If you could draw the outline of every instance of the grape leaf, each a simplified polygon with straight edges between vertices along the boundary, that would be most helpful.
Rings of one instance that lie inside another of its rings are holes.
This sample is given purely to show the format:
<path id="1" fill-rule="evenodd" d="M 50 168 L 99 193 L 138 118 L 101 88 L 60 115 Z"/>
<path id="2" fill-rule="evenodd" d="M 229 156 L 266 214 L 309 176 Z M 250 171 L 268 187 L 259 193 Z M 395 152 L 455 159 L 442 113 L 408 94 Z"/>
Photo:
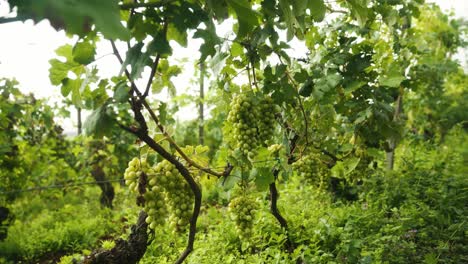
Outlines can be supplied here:
<path id="1" fill-rule="evenodd" d="M 167 39 L 170 40 L 174 40 L 178 43 L 183 47 L 187 47 L 187 32 L 184 31 L 184 32 L 179 31 L 171 22 L 168 27 L 167 35 Z"/>
<path id="2" fill-rule="evenodd" d="M 250 4 L 247 0 L 227 0 L 228 5 L 234 10 L 237 16 L 238 21 L 239 25 L 236 38 L 241 39 L 245 37 L 249 32 L 252 32 L 254 27 L 259 25 L 259 21 L 256 12 L 252 8 Z"/>
<path id="3" fill-rule="evenodd" d="M 314 83 L 312 78 L 308 78 L 304 84 L 303 84 L 299 90 L 299 94 L 302 96 L 306 97 L 310 96 L 313 90 L 314 84 Z"/>
<path id="4" fill-rule="evenodd" d="M 89 42 L 85 41 L 86 42 L 78 42 L 73 48 L 72 54 L 73 56 L 73 60 L 81 64 L 86 65 L 94 61 L 95 55 L 96 53 L 95 46 Z"/>
<path id="5" fill-rule="evenodd" d="M 305 14 L 307 7 L 308 1 L 300 0 L 291 0 L 291 4 L 293 8 L 294 14 L 297 16 L 301 16 Z"/>
<path id="6" fill-rule="evenodd" d="M 86 35 L 91 29 L 94 23 L 98 31 L 102 32 L 105 38 L 112 39 L 117 39 L 128 40 L 130 35 L 126 28 L 120 23 L 120 10 L 117 0 L 102 0 L 98 1 L 90 0 L 69 0 L 65 1 L 49 0 L 11 0 L 10 5 L 18 7 L 18 16 L 28 18 L 32 18 L 36 23 L 44 19 L 48 19 L 53 27 L 58 30 L 65 29 L 68 33 L 75 34 L 82 36 Z"/>
<path id="7" fill-rule="evenodd" d="M 323 0 L 308 0 L 309 8 L 311 12 L 311 15 L 314 20 L 314 21 L 318 22 L 322 21 L 325 17 L 326 7 Z"/>
<path id="8" fill-rule="evenodd" d="M 335 165 L 331 170 L 332 175 L 335 177 L 339 178 L 343 178 L 347 175 L 348 175 L 355 170 L 360 161 L 360 158 L 354 157 L 342 161 L 338 161 Z"/>
<path id="9" fill-rule="evenodd" d="M 279 0 L 279 5 L 283 14 L 283 17 L 285 21 L 288 28 L 287 31 L 287 40 L 289 41 L 294 37 L 295 29 L 294 31 L 295 17 L 291 9 L 290 4 L 288 0 Z"/>
<path id="10" fill-rule="evenodd" d="M 122 74 L 128 65 L 131 65 L 131 79 L 134 80 L 140 78 L 145 66 L 151 63 L 151 61 L 149 57 L 146 53 L 142 53 L 142 49 L 144 45 L 144 43 L 143 42 L 139 42 L 128 50 L 126 56 L 124 63 L 122 65 L 120 75 Z"/>
<path id="11" fill-rule="evenodd" d="M 365 25 L 367 21 L 370 14 L 370 10 L 367 7 L 367 0 L 348 0 L 347 2 L 350 6 L 352 15 L 356 18 L 358 22 L 361 27 Z"/>
<path id="12" fill-rule="evenodd" d="M 390 66 L 389 68 L 390 70 L 383 76 L 381 76 L 379 81 L 380 85 L 384 86 L 393 87 L 398 87 L 405 78 L 401 72 L 400 71 L 398 67 L 394 66 Z"/>
<path id="13" fill-rule="evenodd" d="M 201 55 L 200 61 L 205 61 L 205 59 L 209 56 L 213 56 L 216 52 L 215 46 L 221 43 L 221 42 L 219 38 L 216 33 L 216 29 L 213 23 L 208 23 L 206 29 L 199 29 L 194 33 L 193 38 L 201 38 L 205 41 L 204 42 L 200 47 L 200 51 Z"/>
<path id="14" fill-rule="evenodd" d="M 53 85 L 60 85 L 64 79 L 66 79 L 69 71 L 77 72 L 78 68 L 82 69 L 82 65 L 81 65 L 73 60 L 72 49 L 71 45 L 65 45 L 60 47 L 54 52 L 58 55 L 66 59 L 65 63 L 57 59 L 53 59 L 49 60 L 51 67 L 49 70 L 49 79 Z"/>
<path id="15" fill-rule="evenodd" d="M 254 168 L 251 172 L 251 173 L 250 177 L 254 179 L 257 189 L 261 191 L 266 190 L 269 186 L 270 184 L 274 182 L 274 176 L 271 170 L 271 168 L 261 167 L 259 168 Z"/>
<path id="16" fill-rule="evenodd" d="M 102 137 L 104 135 L 111 129 L 113 124 L 112 120 L 108 114 L 107 111 L 107 106 L 108 105 L 104 104 L 93 111 L 88 117 L 84 123 L 83 126 L 84 129 L 86 134 L 90 134 L 94 135 L 98 137 Z"/>
<path id="17" fill-rule="evenodd" d="M 125 102 L 129 99 L 130 95 L 129 94 L 129 88 L 126 83 L 126 81 L 121 81 L 117 83 L 113 97 L 115 101 L 121 103 Z"/>
<path id="18" fill-rule="evenodd" d="M 169 44 L 165 36 L 160 32 L 154 38 L 149 44 L 148 47 L 148 54 L 144 54 L 148 57 L 154 53 L 157 53 L 164 56 L 167 55 L 171 55 L 172 53 L 172 49 Z"/>

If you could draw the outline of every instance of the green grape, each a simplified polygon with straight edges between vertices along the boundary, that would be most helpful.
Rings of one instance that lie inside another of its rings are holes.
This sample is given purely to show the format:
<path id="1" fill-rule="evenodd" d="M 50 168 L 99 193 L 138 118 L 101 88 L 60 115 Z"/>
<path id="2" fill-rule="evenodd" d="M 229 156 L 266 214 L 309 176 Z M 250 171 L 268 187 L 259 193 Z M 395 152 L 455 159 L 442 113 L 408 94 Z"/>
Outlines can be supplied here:
<path id="1" fill-rule="evenodd" d="M 170 213 L 169 222 L 171 227 L 176 231 L 183 231 L 187 226 L 192 214 L 193 204 L 192 206 L 193 199 L 193 195 L 189 185 L 173 164 L 165 160 L 155 165 L 154 170 L 157 176 L 155 181 L 165 190 L 166 198 L 165 203 L 167 204 L 168 210 Z"/>
<path id="2" fill-rule="evenodd" d="M 128 163 L 128 167 L 126 169 L 124 173 L 125 184 L 128 185 L 130 190 L 134 192 L 138 192 L 138 183 L 140 176 L 144 173 L 148 175 L 149 174 L 154 174 L 154 171 L 150 168 L 146 159 L 141 159 L 141 160 L 135 157 Z"/>
<path id="3" fill-rule="evenodd" d="M 134 157 L 129 163 L 124 175 L 125 182 L 133 192 L 138 192 L 139 178 L 144 172 L 147 177 L 146 191 L 143 196 L 145 200 L 144 211 L 148 214 L 146 221 L 151 229 L 155 230 L 156 227 L 164 224 L 169 216 L 169 222 L 175 231 L 184 231 L 188 225 L 192 215 L 193 205 L 193 195 L 190 187 L 183 177 L 172 163 L 165 160 L 151 167 L 145 159 L 140 160 Z"/>
<path id="4" fill-rule="evenodd" d="M 234 124 L 234 137 L 237 141 L 236 148 L 240 150 L 246 156 L 253 152 L 257 147 L 257 139 L 256 135 L 257 131 L 256 118 L 258 115 L 258 110 L 255 106 L 254 97 L 246 96 L 244 93 L 235 97 L 231 104 L 231 110 L 228 116 L 228 121 Z M 249 156 L 253 156 L 252 154 Z"/>
<path id="5" fill-rule="evenodd" d="M 251 159 L 255 157 L 257 148 L 260 146 L 266 146 L 274 134 L 275 126 L 275 113 L 278 111 L 272 99 L 268 97 L 262 97 L 251 94 L 242 94 L 235 96 L 230 105 L 231 109 L 228 115 L 228 121 L 232 123 L 233 131 L 233 137 L 236 141 L 234 147 L 240 151 L 244 155 Z"/>
<path id="6" fill-rule="evenodd" d="M 236 197 L 236 198 L 232 199 L 229 205 L 229 210 L 231 214 L 231 218 L 233 219 L 235 223 L 236 229 L 241 239 L 248 238 L 251 234 L 252 231 L 255 211 L 258 209 L 258 205 L 256 201 L 249 197 L 246 196 Z"/>
<path id="7" fill-rule="evenodd" d="M 258 133 L 259 131 L 258 138 L 262 144 L 267 145 L 271 139 L 275 129 L 275 118 L 276 108 L 273 101 L 270 97 L 264 97 L 260 102 L 259 106 L 260 110 L 259 110 L 261 117 L 259 118 Z"/>
<path id="8" fill-rule="evenodd" d="M 308 154 L 303 156 L 293 164 L 293 168 L 301 175 L 306 179 L 313 181 L 317 183 L 322 184 L 324 179 L 328 178 L 330 176 L 330 172 L 327 166 L 320 160 L 318 155 Z"/>
<path id="9" fill-rule="evenodd" d="M 147 215 L 146 221 L 151 229 L 155 230 L 156 227 L 165 223 L 165 219 L 168 213 L 167 207 L 165 201 L 164 203 L 165 198 L 165 194 L 162 188 L 158 186 L 154 186 L 146 192 L 144 196 L 146 201 L 144 209 L 148 216 Z"/>

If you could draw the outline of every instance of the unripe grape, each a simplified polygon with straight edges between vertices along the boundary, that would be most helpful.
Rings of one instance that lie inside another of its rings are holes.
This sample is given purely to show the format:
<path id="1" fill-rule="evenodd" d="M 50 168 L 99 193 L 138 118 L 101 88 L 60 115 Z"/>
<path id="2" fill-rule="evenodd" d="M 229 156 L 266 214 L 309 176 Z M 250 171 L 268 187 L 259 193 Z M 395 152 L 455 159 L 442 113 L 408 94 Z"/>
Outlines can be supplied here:
<path id="1" fill-rule="evenodd" d="M 229 209 L 231 216 L 235 223 L 236 229 L 238 232 L 240 238 L 249 237 L 251 233 L 253 225 L 254 215 L 255 210 L 258 208 L 256 201 L 246 196 L 240 196 L 242 197 L 237 197 L 232 200 L 229 205 Z"/>
<path id="2" fill-rule="evenodd" d="M 322 179 L 329 177 L 330 171 L 325 163 L 322 162 L 317 154 L 308 154 L 303 156 L 293 164 L 293 169 L 296 171 L 306 179 L 312 181 L 316 183 L 320 183 Z"/>
<path id="3" fill-rule="evenodd" d="M 154 166 L 154 171 L 158 171 L 161 175 L 158 175 L 156 183 L 164 190 L 165 197 L 157 200 L 155 206 L 160 207 L 166 204 L 171 214 L 169 219 L 171 227 L 176 231 L 183 231 L 187 227 L 191 214 L 191 207 L 186 205 L 192 203 L 193 196 L 190 188 L 175 166 L 166 160 L 164 160 Z"/>
<path id="4" fill-rule="evenodd" d="M 233 98 L 234 103 L 228 115 L 228 121 L 232 123 L 233 131 L 233 139 L 238 141 L 234 143 L 235 147 L 239 149 L 242 154 L 251 160 L 255 157 L 257 148 L 261 145 L 265 145 L 267 141 L 271 139 L 275 129 L 274 117 L 277 110 L 271 98 L 249 93 L 250 94 L 242 94 L 238 95 Z"/>

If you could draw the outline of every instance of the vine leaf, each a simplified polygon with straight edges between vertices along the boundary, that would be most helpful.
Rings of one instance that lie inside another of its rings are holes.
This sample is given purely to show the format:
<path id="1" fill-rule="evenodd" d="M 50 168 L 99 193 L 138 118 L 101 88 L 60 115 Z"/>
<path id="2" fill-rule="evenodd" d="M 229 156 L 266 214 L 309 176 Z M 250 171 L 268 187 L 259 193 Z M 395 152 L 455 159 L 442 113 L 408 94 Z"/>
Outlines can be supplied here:
<path id="1" fill-rule="evenodd" d="M 142 53 L 142 49 L 144 45 L 144 43 L 143 42 L 139 42 L 128 50 L 126 56 L 124 63 L 122 64 L 121 71 L 119 74 L 120 75 L 123 73 L 128 65 L 131 65 L 131 71 L 130 76 L 132 80 L 140 78 L 145 66 L 151 63 L 151 61 L 149 57 L 146 53 Z"/>
<path id="2" fill-rule="evenodd" d="M 72 103 L 76 106 L 81 107 L 79 108 L 84 108 L 84 106 L 82 102 L 82 97 L 80 92 L 80 88 L 82 85 L 82 80 L 78 79 L 74 79 L 66 78 L 62 81 L 62 87 L 61 89 L 62 93 L 67 93 L 67 95 L 71 92 L 72 96 L 71 94 Z"/>
<path id="3" fill-rule="evenodd" d="M 226 177 L 219 178 L 219 185 L 225 190 L 229 190 L 231 189 L 240 181 L 241 177 L 240 173 L 238 171 L 234 171 L 236 172 L 230 173 L 232 174 Z"/>
<path id="4" fill-rule="evenodd" d="M 237 33 L 237 39 L 241 39 L 245 37 L 249 32 L 252 32 L 254 27 L 259 25 L 259 21 L 256 12 L 252 8 L 250 4 L 247 0 L 227 0 L 228 5 L 234 10 L 237 16 L 238 21 L 239 25 Z"/>
<path id="5" fill-rule="evenodd" d="M 88 0 L 70 0 L 66 1 L 46 0 L 11 0 L 10 5 L 18 7 L 18 16 L 32 18 L 36 23 L 44 19 L 48 19 L 53 27 L 58 30 L 65 29 L 68 33 L 75 34 L 82 36 L 86 35 L 91 29 L 94 23 L 98 31 L 102 32 L 105 38 L 112 39 L 117 39 L 128 40 L 130 35 L 126 28 L 120 23 L 120 11 L 117 0 L 102 0 L 98 1 Z"/>
<path id="6" fill-rule="evenodd" d="M 86 65 L 94 61 L 96 52 L 95 47 L 95 45 L 94 45 L 89 42 L 85 41 L 86 42 L 78 42 L 73 48 L 72 55 L 73 53 L 73 60 L 81 64 Z"/>
<path id="7" fill-rule="evenodd" d="M 154 53 L 157 53 L 163 56 L 171 55 L 172 53 L 172 49 L 163 33 L 159 32 L 150 43 L 148 46 L 148 51 L 146 56 L 148 57 Z M 178 43 L 184 42 L 181 39 L 177 40 L 182 42 Z M 178 36 L 178 38 L 183 38 L 183 36 Z M 174 37 L 174 35 L 171 36 Z"/>
<path id="8" fill-rule="evenodd" d="M 315 97 L 319 99 L 326 93 L 331 90 L 335 88 L 341 81 L 342 80 L 342 76 L 338 73 L 333 73 L 335 74 L 330 74 L 326 76 L 319 79 L 318 80 L 315 84 L 315 89 L 313 91 Z"/>
<path id="9" fill-rule="evenodd" d="M 174 40 L 178 43 L 183 47 L 187 47 L 187 32 L 184 31 L 184 32 L 179 31 L 175 25 L 171 23 L 168 25 L 167 38 L 169 40 Z"/>
<path id="10" fill-rule="evenodd" d="M 287 33 L 287 40 L 290 41 L 294 36 L 295 31 L 294 27 L 295 21 L 295 17 L 292 12 L 290 4 L 288 0 L 279 0 L 279 5 L 283 14 L 284 18 L 285 21 L 288 28 Z"/>
<path id="11" fill-rule="evenodd" d="M 213 23 L 209 22 L 206 29 L 199 29 L 194 33 L 193 38 L 201 38 L 205 41 L 204 42 L 200 47 L 201 58 L 200 59 L 201 62 L 205 61 L 208 56 L 215 56 L 213 55 L 217 53 L 216 52 L 215 46 L 221 43 L 221 41 L 217 35 L 216 33 L 216 29 Z"/>
<path id="12" fill-rule="evenodd" d="M 94 81 L 96 77 L 97 69 L 89 70 L 83 65 L 75 61 L 73 55 L 73 50 L 71 45 L 65 45 L 60 47 L 56 50 L 56 54 L 65 58 L 65 63 L 57 59 L 53 59 L 49 60 L 51 67 L 49 70 L 49 79 L 53 85 L 60 85 L 62 96 L 67 97 L 71 92 L 72 103 L 81 108 L 85 108 L 82 101 L 82 94 L 83 92 L 90 82 Z M 69 73 L 73 73 L 76 77 L 75 79 L 69 78 Z"/>
<path id="13" fill-rule="evenodd" d="M 53 59 L 49 60 L 51 67 L 49 70 L 49 79 L 53 85 L 60 85 L 64 79 L 66 79 L 69 71 L 78 72 L 76 71 L 81 71 L 82 65 L 81 65 L 73 60 L 72 49 L 71 45 L 65 45 L 60 47 L 55 51 L 57 55 L 66 59 L 65 62 L 57 59 Z M 68 93 L 62 91 L 63 95 L 67 97 Z"/>
<path id="14" fill-rule="evenodd" d="M 274 182 L 274 176 L 271 170 L 271 168 L 261 167 L 259 168 L 254 168 L 251 172 L 251 173 L 250 177 L 254 179 L 257 189 L 261 191 L 266 190 L 269 186 L 270 184 Z"/>
<path id="15" fill-rule="evenodd" d="M 198 164 L 205 167 L 209 166 L 209 157 L 207 156 L 209 149 L 209 147 L 200 145 L 194 146 L 189 145 L 181 148 L 184 153 L 192 160 Z"/>
<path id="16" fill-rule="evenodd" d="M 326 8 L 326 7 L 323 0 L 310 0 L 308 1 L 310 12 L 311 10 L 311 15 L 316 22 L 320 22 L 325 18 Z"/>
<path id="17" fill-rule="evenodd" d="M 90 114 L 86 120 L 83 125 L 84 131 L 85 129 L 86 134 L 90 134 L 94 135 L 98 137 L 101 137 L 109 131 L 112 127 L 113 123 L 111 117 L 108 115 L 107 110 L 107 104 L 104 104 L 96 109 Z"/>
<path id="18" fill-rule="evenodd" d="M 155 93 L 160 93 L 166 87 L 168 92 L 171 97 L 176 96 L 176 88 L 174 84 L 171 80 L 171 78 L 176 76 L 180 74 L 182 70 L 176 65 L 169 65 L 168 60 L 164 59 L 159 62 L 158 69 L 159 74 L 155 76 L 152 85 L 152 91 Z"/>
<path id="19" fill-rule="evenodd" d="M 308 78 L 304 84 L 303 84 L 299 90 L 299 95 L 306 97 L 310 96 L 312 92 L 314 87 L 314 83 L 312 78 Z"/>
<path id="20" fill-rule="evenodd" d="M 225 2 L 226 1 L 214 0 L 206 0 L 206 4 L 209 9 L 213 12 L 213 15 L 216 19 L 217 20 L 221 22 L 225 19 L 229 17 L 228 10 L 228 8 Z"/>
<path id="21" fill-rule="evenodd" d="M 390 66 L 389 69 L 389 71 L 383 76 L 381 76 L 379 81 L 380 85 L 384 86 L 393 87 L 398 87 L 405 78 L 398 68 L 394 66 Z"/>
<path id="22" fill-rule="evenodd" d="M 361 27 L 365 25 L 368 19 L 370 11 L 367 7 L 367 0 L 348 0 L 347 3 L 349 3 L 351 10 L 352 15 L 356 18 L 358 22 Z"/>
<path id="23" fill-rule="evenodd" d="M 305 14 L 309 1 L 297 0 L 291 0 L 291 4 L 293 8 L 294 14 L 297 16 L 301 16 Z"/>
<path id="24" fill-rule="evenodd" d="M 360 158 L 354 157 L 342 161 L 338 161 L 335 165 L 331 170 L 332 175 L 338 178 L 343 178 L 350 173 L 355 170 L 360 161 Z"/>
<path id="25" fill-rule="evenodd" d="M 126 83 L 126 81 L 119 81 L 116 85 L 115 91 L 113 97 L 115 101 L 119 103 L 123 103 L 127 101 L 128 100 L 130 96 L 129 94 L 129 90 L 130 90 Z"/>

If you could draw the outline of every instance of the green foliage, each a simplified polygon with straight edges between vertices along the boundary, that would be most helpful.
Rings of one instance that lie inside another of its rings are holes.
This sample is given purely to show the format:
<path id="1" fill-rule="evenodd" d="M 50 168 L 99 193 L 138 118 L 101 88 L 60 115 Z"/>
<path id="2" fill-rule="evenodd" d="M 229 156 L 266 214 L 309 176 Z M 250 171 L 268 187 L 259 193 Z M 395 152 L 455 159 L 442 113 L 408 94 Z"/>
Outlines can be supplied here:
<path id="1" fill-rule="evenodd" d="M 17 262 L 22 261 L 33 262 L 48 254 L 52 256 L 55 254 L 59 255 L 69 252 L 79 252 L 90 247 L 94 246 L 101 237 L 111 234 L 117 230 L 111 215 L 107 212 L 99 209 L 98 201 L 93 197 L 98 190 L 94 189 L 85 193 L 78 191 L 73 191 L 63 196 L 59 193 L 56 193 L 54 199 L 47 195 L 43 196 L 38 196 L 32 201 L 30 197 L 17 200 L 11 207 L 16 218 L 14 222 L 10 227 L 7 239 L 0 243 L 0 259 Z"/>
<path id="2" fill-rule="evenodd" d="M 466 133 L 457 127 L 447 137 L 447 143 L 440 146 L 434 146 L 429 143 L 404 143 L 398 155 L 403 155 L 405 159 L 395 172 L 378 171 L 360 185 L 360 198 L 352 203 L 334 202 L 330 194 L 317 192 L 316 187 L 305 185 L 302 178 L 294 178 L 280 185 L 282 196 L 279 206 L 289 219 L 291 236 L 298 245 L 295 251 L 291 254 L 286 253 L 281 247 L 285 242 L 285 233 L 276 225 L 276 220 L 268 213 L 268 202 L 260 191 L 253 195 L 262 200 L 248 241 L 238 239 L 235 229 L 235 223 L 226 216 L 226 209 L 215 206 L 207 206 L 200 220 L 200 232 L 196 242 L 198 247 L 188 258 L 187 263 L 250 263 L 293 262 L 299 259 L 307 263 L 409 263 L 425 263 L 433 258 L 439 263 L 466 263 L 466 217 L 468 210 L 465 203 L 466 199 L 464 172 L 465 162 L 463 157 L 466 153 Z M 168 243 L 157 243 L 170 240 L 177 249 L 183 247 L 183 240 L 173 237 L 165 232 L 155 239 L 141 263 L 171 263 L 174 250 Z"/>
<path id="3" fill-rule="evenodd" d="M 71 158 L 68 152 L 69 143 L 65 141 L 62 132 L 62 128 L 54 123 L 55 109 L 47 105 L 41 100 L 35 99 L 33 95 L 24 95 L 16 88 L 17 82 L 3 79 L 0 88 L 0 92 L 4 100 L 0 103 L 1 147 L 2 157 L 0 161 L 0 176 L 2 180 L 0 187 L 1 194 L 0 199 L 2 203 L 16 198 L 18 194 L 15 190 L 42 184 L 56 183 L 76 179 L 76 173 L 70 163 Z"/>
<path id="4" fill-rule="evenodd" d="M 14 7 L 18 7 L 18 15 L 33 18 L 36 23 L 47 18 L 55 29 L 64 29 L 68 32 L 82 36 L 88 34 L 91 30 L 93 24 L 95 24 L 97 29 L 103 33 L 105 37 L 112 39 L 118 38 L 125 40 L 129 38 L 128 32 L 121 23 L 120 19 L 119 8 L 116 0 L 107 0 L 96 3 L 93 1 L 65 1 L 67 2 L 46 0 L 34 1 L 17 1 L 13 0 L 8 2 Z"/>

